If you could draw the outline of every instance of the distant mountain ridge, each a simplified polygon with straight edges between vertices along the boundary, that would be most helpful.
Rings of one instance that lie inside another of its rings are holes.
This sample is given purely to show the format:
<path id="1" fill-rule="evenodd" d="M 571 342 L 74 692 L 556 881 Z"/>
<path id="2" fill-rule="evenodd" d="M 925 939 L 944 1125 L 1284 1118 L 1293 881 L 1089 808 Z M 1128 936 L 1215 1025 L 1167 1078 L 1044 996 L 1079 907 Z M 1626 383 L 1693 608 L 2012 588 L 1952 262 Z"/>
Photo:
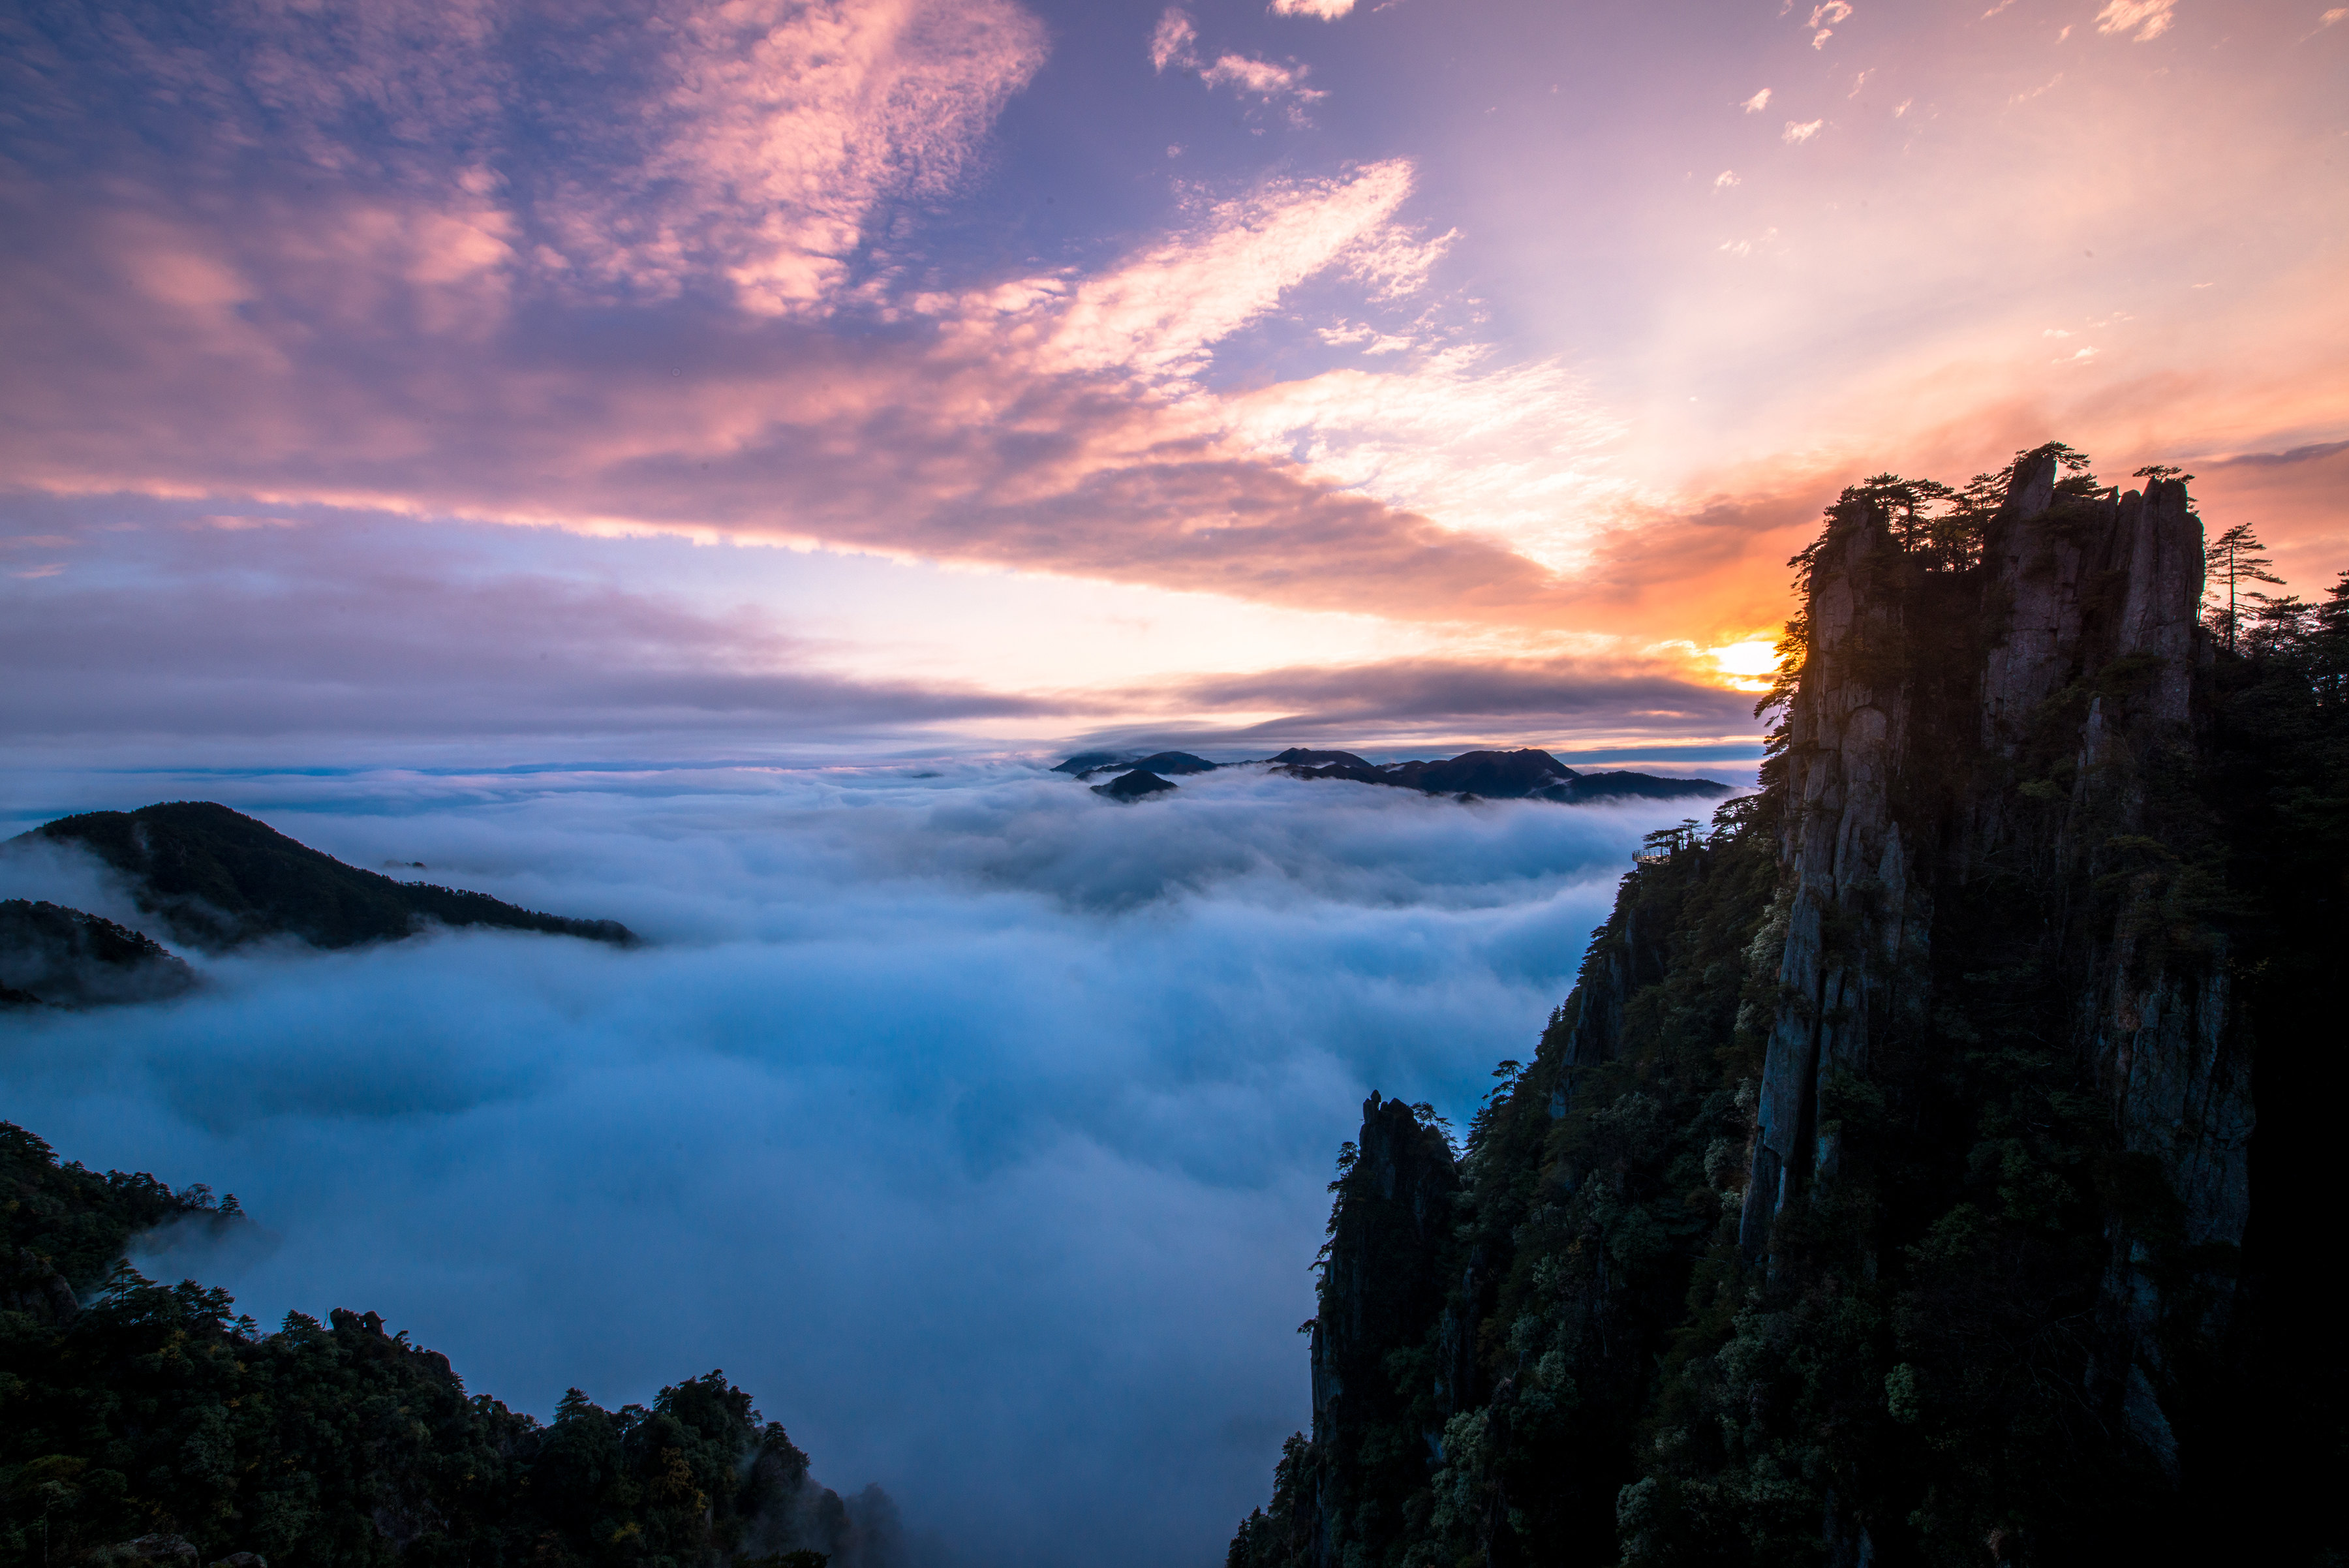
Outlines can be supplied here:
<path id="1" fill-rule="evenodd" d="M 1587 804 L 1599 800 L 1718 798 L 1733 794 L 1732 787 L 1709 779 L 1678 778 L 1624 771 L 1581 774 L 1539 748 L 1471 752 L 1448 759 L 1377 764 L 1348 751 L 1290 748 L 1271 757 L 1222 764 L 1180 751 L 1150 754 L 1081 752 L 1053 768 L 1086 780 L 1101 774 L 1139 772 L 1156 776 L 1206 773 L 1224 767 L 1267 766 L 1299 779 L 1332 779 L 1485 799 L 1541 799 L 1565 804 Z M 1152 791 L 1120 792 L 1119 798 L 1127 798 Z"/>
<path id="2" fill-rule="evenodd" d="M 1122 803 L 1130 803 L 1152 794 L 1171 792 L 1179 786 L 1146 768 L 1135 767 L 1122 774 L 1108 784 L 1091 786 L 1093 793 Z"/>
<path id="3" fill-rule="evenodd" d="M 225 951 L 269 937 L 291 936 L 319 948 L 335 949 L 412 936 L 433 923 L 457 928 L 485 927 L 572 936 L 626 946 L 638 940 L 625 925 L 608 919 L 577 919 L 522 909 L 481 893 L 395 879 L 346 864 L 216 802 L 173 802 L 127 812 L 106 811 L 68 815 L 34 829 L 20 837 L 84 849 L 126 877 L 140 911 L 155 918 L 175 940 L 199 949 Z"/>

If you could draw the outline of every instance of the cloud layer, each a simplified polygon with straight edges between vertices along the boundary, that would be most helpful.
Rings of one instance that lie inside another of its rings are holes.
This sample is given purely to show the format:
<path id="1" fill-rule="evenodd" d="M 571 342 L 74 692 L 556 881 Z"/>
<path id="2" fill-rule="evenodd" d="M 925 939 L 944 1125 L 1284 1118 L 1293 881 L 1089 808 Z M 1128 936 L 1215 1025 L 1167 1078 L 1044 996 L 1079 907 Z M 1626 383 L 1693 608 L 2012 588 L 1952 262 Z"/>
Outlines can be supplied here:
<path id="1" fill-rule="evenodd" d="M 1521 1054 L 1557 998 L 1640 832 L 1680 813 L 1454 803 L 1257 776 L 1187 781 L 1174 799 L 1126 809 L 1032 769 L 576 776 L 247 780 L 231 798 L 356 864 L 424 861 L 430 875 L 535 906 L 623 917 L 656 942 L 628 955 L 569 941 L 451 937 L 343 955 L 275 955 L 210 965 L 210 988 L 181 1005 L 51 1021 L 0 1042 L 11 1113 L 75 1157 L 232 1189 L 275 1238 L 274 1251 L 170 1262 L 214 1272 L 256 1314 L 369 1306 L 453 1357 L 473 1386 L 543 1412 L 574 1383 L 609 1405 L 714 1364 L 756 1392 L 838 1487 L 880 1480 L 956 1563 L 1180 1564 L 1213 1560 L 1307 1403 L 1295 1324 L 1308 1314 L 1326 1166 L 1369 1086 L 1467 1113 L 1495 1057 Z M 58 867 L 6 861 L 4 889 L 105 901 Z"/>
<path id="2" fill-rule="evenodd" d="M 1450 638 L 1400 644 L 1330 616 L 1209 612 L 1216 603 L 1136 595 L 1125 603 L 1054 578 L 1017 585 L 868 559 L 695 546 L 661 539 L 548 542 L 527 535 L 482 540 L 476 531 L 315 509 L 222 515 L 180 504 L 0 504 L 0 557 L 26 563 L 0 579 L 0 659 L 18 678 L 0 690 L 0 724 L 17 742 L 16 766 L 104 756 L 120 764 L 348 765 L 394 759 L 470 765 L 626 758 L 786 760 L 1043 748 L 1109 731 L 1152 731 L 1257 756 L 1301 741 L 1457 749 L 1485 740 L 1562 746 L 1714 742 L 1752 732 L 1744 700 L 1677 655 L 1628 658 L 1597 642 L 1464 648 Z M 978 593 L 1023 596 L 1030 627 L 1019 649 L 1003 647 L 984 610 L 966 607 Z M 876 614 L 895 623 L 886 644 L 866 628 Z"/>
<path id="3" fill-rule="evenodd" d="M 1459 479 L 1491 460 L 1393 462 L 1401 446 L 1492 424 L 1471 406 L 1500 400 L 1561 430 L 1590 428 L 1555 371 L 1499 379 L 1423 333 L 1380 338 L 1429 362 L 1314 382 L 1270 410 L 1229 403 L 1208 381 L 1234 336 L 1264 327 L 1316 279 L 1350 290 L 1358 311 L 1420 295 L 1452 241 L 1403 220 L 1413 170 L 1401 158 L 1201 188 L 1175 223 L 1112 261 L 940 290 L 913 286 L 939 262 L 908 247 L 906 217 L 966 180 L 988 127 L 1046 57 L 1042 27 L 1013 5 L 949 5 L 626 6 L 566 21 L 486 4 L 443 28 L 423 10 L 253 24 L 242 15 L 17 26 L 40 75 L 26 102 L 27 157 L 0 186 L 14 235 L 6 324 L 20 371 L 0 385 L 11 471 L 34 485 L 354 504 L 477 517 L 664 526 L 893 549 L 1272 600 L 1444 618 L 1540 618 L 1561 597 L 1548 570 L 1502 537 L 1514 519 Z M 1194 63 L 1209 85 L 1302 106 L 1307 68 L 1227 52 Z M 1561 500 L 1551 435 L 1512 455 Z M 1192 24 L 1169 11 L 1153 57 L 1191 61 Z"/>

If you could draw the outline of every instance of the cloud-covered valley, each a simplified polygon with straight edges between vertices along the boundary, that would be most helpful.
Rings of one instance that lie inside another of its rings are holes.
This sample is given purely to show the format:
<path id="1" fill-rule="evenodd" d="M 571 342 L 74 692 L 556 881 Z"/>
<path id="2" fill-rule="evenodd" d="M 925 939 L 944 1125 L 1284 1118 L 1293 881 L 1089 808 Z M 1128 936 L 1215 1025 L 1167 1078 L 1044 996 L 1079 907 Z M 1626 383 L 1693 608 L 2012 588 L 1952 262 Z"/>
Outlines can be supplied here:
<path id="1" fill-rule="evenodd" d="M 556 939 L 450 935 L 336 954 L 277 952 L 203 961 L 207 985 L 179 1002 L 13 1027 L 0 1049 L 9 1113 L 76 1158 L 234 1190 L 274 1247 L 160 1261 L 212 1274 L 257 1315 L 369 1307 L 453 1358 L 475 1388 L 543 1413 L 573 1384 L 610 1405 L 717 1365 L 755 1393 L 843 1490 L 878 1480 L 946 1562 L 1178 1563 L 1213 1560 L 1308 1401 L 1300 1345 L 1329 1163 L 1370 1087 L 1467 1115 L 1497 1057 L 1526 1054 L 1640 834 L 1680 811 L 1452 801 L 1245 772 L 1187 781 L 1174 799 L 1120 808 L 1028 764 L 533 775 L 117 778 L 105 790 L 217 794 L 358 866 L 424 862 L 423 875 L 536 907 L 624 919 L 652 940 L 631 952 Z M 133 913 L 81 867 L 16 855 L 0 889 Z"/>

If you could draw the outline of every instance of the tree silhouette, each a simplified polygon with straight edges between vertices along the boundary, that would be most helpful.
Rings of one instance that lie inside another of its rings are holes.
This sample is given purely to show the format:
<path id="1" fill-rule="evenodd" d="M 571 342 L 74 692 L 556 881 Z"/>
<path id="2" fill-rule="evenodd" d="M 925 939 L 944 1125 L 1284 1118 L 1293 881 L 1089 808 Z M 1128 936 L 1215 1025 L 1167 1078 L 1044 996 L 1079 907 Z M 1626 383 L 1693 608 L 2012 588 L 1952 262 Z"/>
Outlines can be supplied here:
<path id="1" fill-rule="evenodd" d="M 2295 596 L 2271 597 L 2253 592 L 2247 597 L 2256 607 L 2249 614 L 2243 636 L 2248 650 L 2256 658 L 2302 646 L 2318 625 L 2318 608 Z"/>
<path id="2" fill-rule="evenodd" d="M 2315 684 L 2323 702 L 2338 703 L 2349 689 L 2349 571 L 2344 571 L 2327 592 L 2325 600 L 2314 607 L 2314 628 L 2310 642 L 2313 657 Z"/>
<path id="3" fill-rule="evenodd" d="M 2267 547 L 2257 538 L 2250 523 L 2230 527 L 2209 545 L 2207 555 L 2207 578 L 2214 594 L 2223 583 L 2226 596 L 2225 608 L 2216 615 L 2229 651 L 2236 651 L 2240 617 L 2239 604 L 2245 584 L 2281 584 L 2282 579 L 2267 570 L 2272 561 L 2261 553 Z"/>
<path id="4" fill-rule="evenodd" d="M 1639 858 L 1644 861 L 1661 859 L 1685 849 L 1694 847 L 1700 840 L 1701 826 L 1694 818 L 1686 818 L 1676 826 L 1651 831 L 1643 836 Z"/>

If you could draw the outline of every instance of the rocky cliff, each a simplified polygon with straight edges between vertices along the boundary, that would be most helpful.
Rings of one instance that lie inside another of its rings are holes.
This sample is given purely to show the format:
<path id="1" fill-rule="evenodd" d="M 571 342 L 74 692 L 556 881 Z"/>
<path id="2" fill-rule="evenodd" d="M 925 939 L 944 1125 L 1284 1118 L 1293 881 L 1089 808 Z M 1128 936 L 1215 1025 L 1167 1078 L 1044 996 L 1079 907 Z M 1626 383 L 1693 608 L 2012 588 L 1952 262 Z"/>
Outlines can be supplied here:
<path id="1" fill-rule="evenodd" d="M 1527 1066 L 1509 1062 L 1465 1139 L 1448 1224 L 1402 1223 L 1342 1175 L 1315 1341 L 1315 1428 L 1284 1457 L 1272 1505 L 1242 1526 L 1233 1565 L 2033 1562 L 2241 1549 L 2290 1510 L 2242 1508 L 2285 1469 L 2251 1391 L 2343 1386 L 2329 1345 L 2285 1374 L 2279 1303 L 2296 1301 L 2279 1194 L 2255 1211 L 2254 1020 L 2305 1016 L 2349 887 L 2349 587 L 2267 649 L 2218 649 L 2202 625 L 2203 535 L 2183 482 L 2157 472 L 2141 491 L 2099 486 L 2068 448 L 2046 446 L 1962 491 L 1882 475 L 1847 491 L 1802 556 L 1764 791 L 1723 808 L 1711 834 L 1640 864 Z M 2263 1085 L 2337 1087 L 2305 1045 L 2262 1066 Z M 2279 875 L 2275 838 L 2296 830 L 2316 894 Z M 1366 1342 L 1351 1329 L 1376 1287 L 1395 1326 Z M 1321 1397 L 1324 1359 L 1343 1350 L 1350 1405 Z"/>
<path id="2" fill-rule="evenodd" d="M 2181 482 L 2155 479 L 2144 493 L 2059 495 L 2055 452 L 2021 459 L 2006 503 L 1988 520 L 1980 567 L 1958 574 L 1916 570 L 1877 506 L 1847 507 L 1810 561 L 1806 655 L 1787 718 L 1777 855 L 1789 902 L 1740 1239 L 1749 1259 L 1766 1254 L 1773 1224 L 1809 1185 L 1836 1179 L 1839 1133 L 1819 1109 L 1838 1075 L 1867 1081 L 1878 1056 L 1934 1035 L 1936 898 L 1992 890 L 2012 946 L 2045 988 L 2041 1029 L 2071 1045 L 2109 1106 L 2121 1150 L 2147 1158 L 2177 1199 L 2189 1244 L 2238 1247 L 2248 1218 L 2249 1043 L 2230 1004 L 2226 932 L 2214 921 L 2165 921 L 2163 906 L 2176 892 L 2174 844 L 2211 834 L 2198 802 L 2156 800 L 2183 784 L 2193 764 L 2202 532 Z M 2118 1233 L 2106 1307 L 2147 1332 L 2161 1292 L 2131 1258 L 2142 1247 Z M 2138 1398 L 2133 1416 L 2168 1451 L 2158 1402 Z M 2129 1383 L 2158 1376 L 2158 1355 L 2140 1343 Z"/>

